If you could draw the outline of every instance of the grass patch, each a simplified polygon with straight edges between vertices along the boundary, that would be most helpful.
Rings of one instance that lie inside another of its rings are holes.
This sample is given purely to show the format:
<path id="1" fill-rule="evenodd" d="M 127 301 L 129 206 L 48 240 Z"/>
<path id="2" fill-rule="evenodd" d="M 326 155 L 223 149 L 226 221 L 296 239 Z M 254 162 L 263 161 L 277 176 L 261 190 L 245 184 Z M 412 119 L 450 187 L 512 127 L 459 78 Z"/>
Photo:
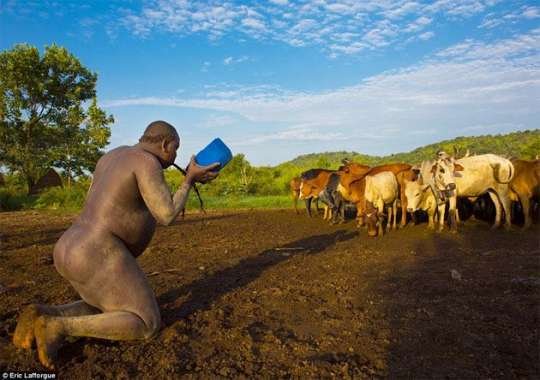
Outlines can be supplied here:
<path id="1" fill-rule="evenodd" d="M 203 195 L 204 209 L 235 209 L 258 208 L 285 208 L 292 207 L 292 201 L 291 197 L 286 195 L 244 196 L 211 196 Z M 195 210 L 199 208 L 199 202 L 195 194 L 191 193 L 187 205 L 187 209 L 191 210 Z"/>
<path id="2" fill-rule="evenodd" d="M 11 211 L 29 209 L 49 210 L 60 213 L 75 213 L 81 210 L 84 204 L 87 188 L 82 186 L 74 186 L 70 188 L 52 188 L 45 191 L 38 196 L 29 196 L 20 191 L 12 189 L 0 189 L 0 210 L 5 211 Z M 292 200 L 290 196 L 286 195 L 246 195 L 242 196 L 236 195 L 219 196 L 215 195 L 202 194 L 205 209 L 209 210 L 230 209 L 240 209 L 261 208 L 265 209 L 274 208 L 287 208 L 292 207 Z M 186 207 L 190 211 L 199 210 L 199 201 L 194 191 L 191 191 Z"/>

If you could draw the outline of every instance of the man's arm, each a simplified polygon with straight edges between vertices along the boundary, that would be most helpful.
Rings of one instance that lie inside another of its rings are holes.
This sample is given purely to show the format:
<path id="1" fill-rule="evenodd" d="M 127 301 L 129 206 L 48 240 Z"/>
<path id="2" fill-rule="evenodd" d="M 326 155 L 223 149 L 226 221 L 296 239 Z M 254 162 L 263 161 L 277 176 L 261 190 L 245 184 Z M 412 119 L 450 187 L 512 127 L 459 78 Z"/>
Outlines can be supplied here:
<path id="1" fill-rule="evenodd" d="M 159 224 L 168 225 L 175 220 L 180 211 L 184 208 L 191 188 L 191 180 L 186 177 L 183 182 L 172 197 L 164 178 L 163 170 L 158 160 L 144 153 L 143 158 L 135 173 L 139 189 L 142 197 L 149 210 Z"/>
<path id="2" fill-rule="evenodd" d="M 219 173 L 212 171 L 220 166 L 218 162 L 207 166 L 198 166 L 192 156 L 186 175 L 183 182 L 172 198 L 170 192 L 163 175 L 163 170 L 158 160 L 149 154 L 141 154 L 141 159 L 139 164 L 135 173 L 141 194 L 148 208 L 154 217 L 160 224 L 169 225 L 177 216 L 184 207 L 188 197 L 192 184 L 196 182 L 206 183 L 216 178 Z"/>

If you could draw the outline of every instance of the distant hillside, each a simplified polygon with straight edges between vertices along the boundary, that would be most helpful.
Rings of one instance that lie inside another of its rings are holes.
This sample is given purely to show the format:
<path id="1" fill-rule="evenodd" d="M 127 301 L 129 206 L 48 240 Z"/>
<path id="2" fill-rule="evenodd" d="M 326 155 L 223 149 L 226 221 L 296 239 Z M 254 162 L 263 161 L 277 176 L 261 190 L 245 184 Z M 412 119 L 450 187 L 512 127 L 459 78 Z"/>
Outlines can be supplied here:
<path id="1" fill-rule="evenodd" d="M 377 165 L 392 162 L 418 163 L 425 160 L 434 158 L 437 151 L 441 149 L 451 153 L 457 148 L 460 155 L 464 155 L 467 149 L 473 154 L 493 153 L 506 156 L 527 159 L 532 159 L 540 153 L 540 129 L 535 129 L 505 134 L 463 137 L 459 137 L 420 147 L 412 151 L 404 153 L 398 153 L 386 156 L 371 156 L 353 152 L 342 151 L 338 152 L 313 153 L 299 156 L 292 160 L 278 165 L 277 168 L 288 168 L 297 167 L 301 171 L 305 169 L 318 167 L 327 168 L 335 168 L 339 166 L 343 158 L 348 158 L 355 161 L 370 165 Z"/>

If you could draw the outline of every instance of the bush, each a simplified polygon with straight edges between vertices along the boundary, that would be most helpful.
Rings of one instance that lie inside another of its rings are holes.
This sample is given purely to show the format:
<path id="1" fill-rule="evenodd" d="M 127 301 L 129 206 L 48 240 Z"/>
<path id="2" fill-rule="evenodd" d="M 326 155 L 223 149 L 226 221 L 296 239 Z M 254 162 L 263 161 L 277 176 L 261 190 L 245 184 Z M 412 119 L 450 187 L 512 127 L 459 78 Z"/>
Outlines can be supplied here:
<path id="1" fill-rule="evenodd" d="M 64 211 L 76 211 L 81 209 L 84 204 L 87 191 L 87 187 L 78 184 L 69 188 L 63 188 L 57 187 L 51 188 L 41 193 L 35 200 L 32 206 L 37 209 L 49 209 L 56 210 L 60 209 Z"/>
<path id="2" fill-rule="evenodd" d="M 27 195 L 23 192 L 15 188 L 4 188 L 0 190 L 0 211 L 12 211 L 30 208 L 33 202 L 33 197 Z"/>

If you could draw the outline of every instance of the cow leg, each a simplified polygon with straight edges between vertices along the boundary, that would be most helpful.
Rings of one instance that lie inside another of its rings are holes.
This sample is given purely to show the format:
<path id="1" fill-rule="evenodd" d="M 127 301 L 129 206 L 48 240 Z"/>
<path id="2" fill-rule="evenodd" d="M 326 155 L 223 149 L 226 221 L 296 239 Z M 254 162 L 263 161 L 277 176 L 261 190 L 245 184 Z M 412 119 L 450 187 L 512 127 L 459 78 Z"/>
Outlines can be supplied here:
<path id="1" fill-rule="evenodd" d="M 384 228 L 383 223 L 380 218 L 383 215 L 384 211 L 384 205 L 382 201 L 383 200 L 381 200 L 377 202 L 378 218 L 379 218 L 378 227 L 378 232 L 379 236 L 383 236 L 384 234 Z"/>
<path id="2" fill-rule="evenodd" d="M 339 209 L 334 202 L 332 209 L 331 210 L 332 217 L 331 220 L 331 224 L 337 224 L 337 220 L 339 215 Z"/>
<path id="3" fill-rule="evenodd" d="M 365 225 L 365 218 L 366 202 L 364 198 L 363 200 L 362 200 L 356 204 L 357 208 L 357 214 L 358 226 L 361 227 Z"/>
<path id="4" fill-rule="evenodd" d="M 444 203 L 438 205 L 438 209 L 439 227 L 439 232 L 441 232 L 444 230 L 445 212 L 446 208 L 446 204 Z"/>
<path id="5" fill-rule="evenodd" d="M 315 198 L 315 204 L 317 213 L 320 214 L 321 210 L 319 206 L 319 199 L 317 198 Z"/>
<path id="6" fill-rule="evenodd" d="M 340 200 L 339 203 L 339 205 L 340 223 L 345 223 L 346 220 L 345 215 L 345 202 L 342 200 Z"/>
<path id="7" fill-rule="evenodd" d="M 397 230 L 397 200 L 398 199 L 394 200 L 394 201 L 392 205 L 393 213 L 393 226 L 392 226 L 394 230 Z M 406 212 L 405 215 L 406 217 Z M 403 213 L 403 210 L 402 211 Z M 403 218 L 402 219 L 403 221 Z"/>
<path id="8" fill-rule="evenodd" d="M 501 205 L 504 212 L 505 219 L 505 223 L 504 228 L 508 230 L 512 228 L 511 219 L 511 202 L 510 198 L 508 194 L 508 186 L 503 184 L 497 192 L 496 196 L 499 200 Z M 524 208 L 523 213 L 528 212 Z M 522 206 L 523 208 L 523 203 Z"/>
<path id="9" fill-rule="evenodd" d="M 488 191 L 488 193 L 495 207 L 496 213 L 495 221 L 492 227 L 492 229 L 496 229 L 496 228 L 500 227 L 501 223 L 501 203 L 498 198 L 497 194 L 492 191 Z"/>
<path id="10" fill-rule="evenodd" d="M 299 214 L 298 207 L 297 208 L 298 198 L 298 194 L 295 190 L 294 192 L 292 192 L 294 206 L 296 214 Z"/>
<path id="11" fill-rule="evenodd" d="M 401 202 L 401 220 L 400 227 L 405 227 L 407 224 L 407 200 L 404 189 L 404 186 L 402 186 L 400 197 Z"/>
<path id="12" fill-rule="evenodd" d="M 385 227 L 385 232 L 388 233 L 391 231 L 392 225 L 392 220 L 393 214 L 392 216 L 393 210 L 391 205 L 390 205 L 386 207 L 386 209 L 387 215 Z"/>
<path id="13" fill-rule="evenodd" d="M 530 207 L 531 203 L 528 195 L 524 194 L 523 194 L 518 195 L 521 204 L 524 217 L 524 222 L 523 229 L 527 229 L 531 227 L 532 223 L 530 212 Z"/>
<path id="14" fill-rule="evenodd" d="M 311 206 L 312 198 L 310 197 L 305 199 L 305 204 L 308 216 L 311 217 L 312 217 L 311 210 Z"/>
<path id="15" fill-rule="evenodd" d="M 454 233 L 458 232 L 457 231 L 457 224 L 456 220 L 457 208 L 457 198 L 456 196 L 452 196 L 449 200 L 449 217 L 450 231 Z"/>
<path id="16" fill-rule="evenodd" d="M 435 222 L 434 218 L 435 214 L 435 209 L 433 208 L 431 208 L 427 210 L 428 216 L 428 228 L 432 230 L 435 228 Z"/>

